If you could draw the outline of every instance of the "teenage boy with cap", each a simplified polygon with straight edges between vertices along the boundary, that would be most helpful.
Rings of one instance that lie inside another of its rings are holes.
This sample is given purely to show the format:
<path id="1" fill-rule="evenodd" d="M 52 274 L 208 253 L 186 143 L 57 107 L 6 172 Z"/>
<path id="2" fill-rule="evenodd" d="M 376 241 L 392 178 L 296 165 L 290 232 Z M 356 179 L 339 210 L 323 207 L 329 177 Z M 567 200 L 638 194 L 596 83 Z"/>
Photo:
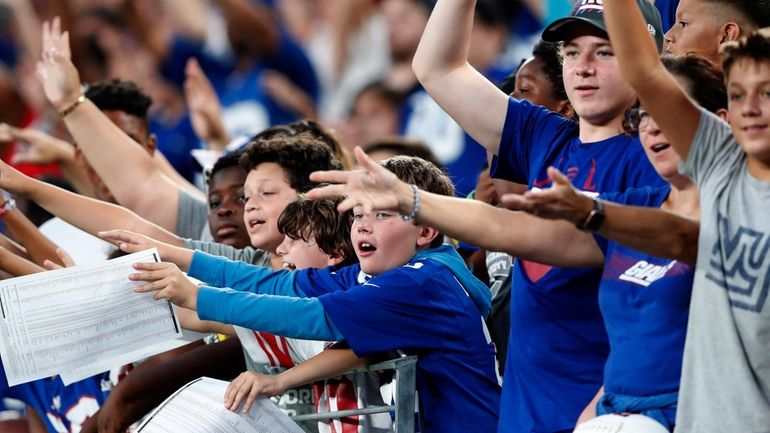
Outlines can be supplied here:
<path id="1" fill-rule="evenodd" d="M 636 103 L 635 92 L 622 78 L 606 33 L 601 0 L 580 0 L 568 17 L 558 20 L 544 30 L 543 39 L 563 42 L 563 73 L 565 88 L 579 120 L 575 122 L 524 101 L 510 98 L 485 79 L 467 63 L 467 58 L 475 0 L 438 0 L 425 31 L 413 63 L 418 78 L 429 93 L 471 136 L 496 156 L 492 169 L 495 177 L 542 188 L 550 184 L 547 167 L 554 166 L 567 173 L 577 188 L 596 193 L 620 192 L 632 187 L 661 185 L 662 181 L 649 164 L 637 139 L 621 134 L 625 111 Z M 604 363 L 608 352 L 607 337 L 598 307 L 597 294 L 601 271 L 557 268 L 520 260 L 515 266 L 511 305 L 511 325 L 498 432 L 571 432 L 580 413 L 600 388 Z M 659 14 L 653 5 L 644 0 L 637 0 L 647 19 L 648 29 L 660 48 L 664 39 Z"/>

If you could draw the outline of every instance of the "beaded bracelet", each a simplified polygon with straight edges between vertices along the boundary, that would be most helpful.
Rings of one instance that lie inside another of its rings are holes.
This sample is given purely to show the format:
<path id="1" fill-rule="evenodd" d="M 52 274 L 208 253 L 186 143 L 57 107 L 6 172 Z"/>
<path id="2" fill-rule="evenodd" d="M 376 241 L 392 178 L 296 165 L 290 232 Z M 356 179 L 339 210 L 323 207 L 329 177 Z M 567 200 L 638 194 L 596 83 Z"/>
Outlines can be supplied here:
<path id="1" fill-rule="evenodd" d="M 402 220 L 406 221 L 410 221 L 415 219 L 418 213 L 420 204 L 419 188 L 415 184 L 411 184 L 410 187 L 412 188 L 414 200 L 413 198 L 413 205 L 412 212 L 408 215 L 401 215 Z"/>

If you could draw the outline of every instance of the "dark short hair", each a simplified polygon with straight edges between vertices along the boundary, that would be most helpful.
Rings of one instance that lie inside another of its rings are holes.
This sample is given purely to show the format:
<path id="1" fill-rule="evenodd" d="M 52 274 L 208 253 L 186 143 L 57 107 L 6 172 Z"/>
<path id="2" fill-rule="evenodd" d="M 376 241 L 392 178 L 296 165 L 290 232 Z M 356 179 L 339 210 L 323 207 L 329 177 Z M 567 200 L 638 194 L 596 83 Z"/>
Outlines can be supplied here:
<path id="1" fill-rule="evenodd" d="M 737 13 L 742 24 L 749 26 L 746 30 L 750 31 L 759 28 L 770 26 L 770 1 L 766 0 L 703 0 L 707 3 L 724 7 Z M 733 17 L 721 17 L 729 19 Z"/>
<path id="2" fill-rule="evenodd" d="M 552 95 L 555 99 L 564 100 L 568 99 L 563 81 L 562 58 L 560 52 L 560 44 L 541 40 L 535 46 L 532 53 L 533 57 L 539 59 L 543 62 L 543 71 L 548 81 L 552 86 Z M 518 71 L 527 59 L 523 59 L 516 69 L 506 77 L 500 87 L 503 92 L 510 95 L 515 90 L 515 82 Z"/>
<path id="3" fill-rule="evenodd" d="M 308 200 L 301 196 L 288 204 L 280 216 L 278 222 L 278 229 L 280 233 L 292 239 L 299 240 L 307 243 L 314 239 L 321 251 L 330 256 L 342 257 L 344 259 L 338 266 L 348 266 L 358 262 L 350 235 L 353 218 L 351 210 L 341 214 L 337 211 L 337 205 L 342 201 L 342 197 L 333 197 L 316 200 Z"/>
<path id="4" fill-rule="evenodd" d="M 741 38 L 740 40 L 722 44 L 720 51 L 722 58 L 722 69 L 725 75 L 725 79 L 729 81 L 730 70 L 738 61 L 746 58 L 761 62 L 770 61 L 770 28 L 766 28 L 757 30 Z"/>
<path id="5" fill-rule="evenodd" d="M 440 167 L 441 165 L 438 159 L 425 142 L 418 140 L 397 136 L 383 137 L 375 140 L 364 146 L 365 152 L 368 153 L 379 151 L 386 152 L 390 152 L 396 155 L 412 156 L 421 158 L 435 165 Z"/>
<path id="6" fill-rule="evenodd" d="M 381 165 L 393 173 L 402 181 L 409 184 L 413 184 L 422 190 L 441 195 L 450 196 L 454 196 L 454 186 L 449 178 L 438 166 L 419 157 L 403 156 L 396 156 L 380 162 Z M 443 235 L 439 234 L 429 245 L 434 248 L 440 246 L 443 242 Z"/>
<path id="7" fill-rule="evenodd" d="M 152 103 L 152 99 L 138 87 L 135 82 L 116 79 L 109 80 L 89 85 L 84 95 L 90 100 L 102 111 L 120 111 L 134 116 L 143 120 L 146 125 L 148 121 L 147 117 L 149 108 Z"/>
<path id="8" fill-rule="evenodd" d="M 217 160 L 211 169 L 208 173 L 206 181 L 209 188 L 211 187 L 211 183 L 214 176 L 218 172 L 228 168 L 235 167 L 241 168 L 240 163 L 240 158 L 246 150 L 242 148 L 224 154 Z"/>
<path id="9" fill-rule="evenodd" d="M 406 96 L 405 94 L 393 89 L 382 80 L 378 80 L 370 83 L 365 86 L 356 94 L 355 101 L 357 101 L 365 94 L 370 93 L 386 102 L 396 110 L 400 107 Z"/>
<path id="10" fill-rule="evenodd" d="M 309 180 L 309 176 L 313 171 L 330 170 L 342 170 L 342 165 L 334 156 L 330 148 L 321 141 L 304 136 L 295 137 L 278 137 L 266 140 L 262 139 L 253 140 L 247 146 L 239 161 L 240 165 L 247 173 L 259 165 L 265 163 L 274 163 L 280 166 L 286 173 L 290 186 L 299 193 L 307 192 L 316 185 Z"/>

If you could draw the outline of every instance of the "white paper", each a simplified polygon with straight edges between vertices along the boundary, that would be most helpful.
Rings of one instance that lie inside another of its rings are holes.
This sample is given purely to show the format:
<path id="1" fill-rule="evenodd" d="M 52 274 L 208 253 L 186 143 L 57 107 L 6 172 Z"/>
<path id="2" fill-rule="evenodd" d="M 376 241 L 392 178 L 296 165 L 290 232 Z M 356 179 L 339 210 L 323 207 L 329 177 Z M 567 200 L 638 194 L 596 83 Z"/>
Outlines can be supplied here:
<path id="1" fill-rule="evenodd" d="M 231 412 L 224 407 L 223 398 L 229 382 L 203 377 L 187 384 L 161 404 L 137 429 L 137 433 L 208 433 L 212 432 L 225 433 L 303 433 L 303 430 L 275 405 L 270 399 L 263 397 L 257 399 L 247 415 L 240 412 Z"/>
<path id="2" fill-rule="evenodd" d="M 0 353 L 10 386 L 63 373 L 74 373 L 70 377 L 88 377 L 120 364 L 140 359 L 124 359 L 126 354 L 134 353 L 154 344 L 181 337 L 180 327 L 172 306 L 167 300 L 157 301 L 152 298 L 153 293 L 137 293 L 132 289 L 141 283 L 128 280 L 128 274 L 135 272 L 131 265 L 140 262 L 158 262 L 159 258 L 156 248 L 104 262 L 51 271 L 7 280 L 0 282 Z"/>

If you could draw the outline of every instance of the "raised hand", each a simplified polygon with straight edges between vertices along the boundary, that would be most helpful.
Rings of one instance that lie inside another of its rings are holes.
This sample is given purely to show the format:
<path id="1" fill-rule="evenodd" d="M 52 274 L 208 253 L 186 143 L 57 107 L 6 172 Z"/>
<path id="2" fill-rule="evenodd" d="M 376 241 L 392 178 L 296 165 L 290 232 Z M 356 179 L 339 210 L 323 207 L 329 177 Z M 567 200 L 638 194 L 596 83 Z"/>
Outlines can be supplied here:
<path id="1" fill-rule="evenodd" d="M 187 63 L 185 70 L 184 92 L 190 114 L 192 126 L 197 136 L 208 144 L 209 148 L 213 150 L 220 150 L 226 147 L 230 139 L 224 128 L 222 117 L 221 104 L 211 83 L 202 70 L 196 59 L 191 58 Z"/>
<path id="2" fill-rule="evenodd" d="M 509 209 L 527 212 L 536 216 L 548 219 L 563 219 L 579 225 L 583 223 L 593 208 L 593 201 L 589 197 L 575 189 L 570 180 L 556 168 L 548 167 L 548 174 L 553 184 L 549 189 L 527 191 L 523 195 L 513 194 L 505 194 L 501 199 L 502 205 Z"/>
<path id="3" fill-rule="evenodd" d="M 356 206 L 361 206 L 364 212 L 368 213 L 374 210 L 393 210 L 405 213 L 411 212 L 413 193 L 409 185 L 399 180 L 397 176 L 368 157 L 360 147 L 355 147 L 354 154 L 361 169 L 353 171 L 322 171 L 311 173 L 310 179 L 315 182 L 333 184 L 316 188 L 307 193 L 307 198 L 314 199 L 335 196 L 343 196 L 347 197 L 338 205 L 339 212 L 344 212 Z"/>
<path id="4" fill-rule="evenodd" d="M 133 290 L 140 293 L 147 292 L 156 292 L 153 299 L 168 299 L 176 305 L 195 311 L 197 306 L 197 302 L 198 286 L 191 282 L 186 276 L 175 264 L 163 262 L 157 263 L 149 262 L 151 263 L 137 263 L 132 266 L 139 272 L 130 274 L 128 278 L 132 281 L 144 281 L 146 284 L 138 286 Z"/>
<path id="5" fill-rule="evenodd" d="M 68 32 L 61 32 L 60 18 L 56 17 L 51 21 L 43 22 L 43 30 L 42 37 L 43 47 L 40 60 L 36 66 L 36 72 L 42 84 L 46 97 L 55 108 L 60 111 L 70 106 L 78 100 L 82 93 L 80 85 L 79 75 L 71 60 L 71 55 Z"/>
<path id="6" fill-rule="evenodd" d="M 5 124 L 0 124 L 0 141 L 20 140 L 28 145 L 26 149 L 13 155 L 13 164 L 46 164 L 59 162 L 69 158 L 74 158 L 74 148 L 71 144 L 43 132 L 30 128 L 18 128 Z"/>
<path id="7" fill-rule="evenodd" d="M 233 380 L 228 387 L 225 393 L 224 400 L 225 407 L 229 410 L 236 411 L 240 404 L 245 399 L 242 410 L 243 413 L 248 413 L 256 399 L 261 395 L 269 397 L 279 395 L 285 392 L 285 388 L 281 383 L 281 375 L 273 376 L 264 375 L 246 371 Z"/>

